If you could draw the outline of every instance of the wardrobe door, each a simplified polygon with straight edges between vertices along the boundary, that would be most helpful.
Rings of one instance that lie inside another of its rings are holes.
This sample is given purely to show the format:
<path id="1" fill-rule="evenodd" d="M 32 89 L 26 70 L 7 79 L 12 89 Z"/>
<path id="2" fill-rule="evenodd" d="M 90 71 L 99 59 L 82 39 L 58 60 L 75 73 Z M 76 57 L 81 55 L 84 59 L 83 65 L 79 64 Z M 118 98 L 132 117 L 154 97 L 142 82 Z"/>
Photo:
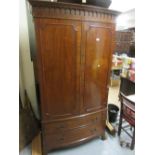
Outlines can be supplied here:
<path id="1" fill-rule="evenodd" d="M 81 27 L 81 22 L 74 21 L 68 20 L 41 19 L 35 19 L 36 28 L 37 32 L 38 50 L 39 71 L 40 75 L 41 102 L 42 118 L 47 120 L 59 118 L 64 118 L 70 116 L 75 115 L 79 113 L 79 79 L 80 61 Z"/>
<path id="2" fill-rule="evenodd" d="M 85 69 L 84 70 L 84 98 L 83 107 L 85 112 L 88 112 L 96 110 L 103 108 L 105 108 L 107 104 L 107 95 L 108 91 L 107 86 L 109 78 L 109 73 L 111 61 L 111 57 L 112 35 L 112 30 L 110 26 L 104 24 L 98 23 L 91 23 L 87 22 L 83 24 L 84 36 L 84 43 L 83 47 L 85 55 L 84 65 Z"/>

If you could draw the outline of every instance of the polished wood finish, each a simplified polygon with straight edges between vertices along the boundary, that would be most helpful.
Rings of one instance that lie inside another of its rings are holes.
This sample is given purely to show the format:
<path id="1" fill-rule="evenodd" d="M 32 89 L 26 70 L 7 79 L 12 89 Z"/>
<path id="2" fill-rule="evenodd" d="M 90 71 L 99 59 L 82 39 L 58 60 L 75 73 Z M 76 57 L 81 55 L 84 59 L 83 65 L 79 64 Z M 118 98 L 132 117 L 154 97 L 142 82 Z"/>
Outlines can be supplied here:
<path id="1" fill-rule="evenodd" d="M 109 58 L 111 43 L 112 36 L 110 27 L 100 23 L 91 23 L 86 22 L 85 24 L 84 22 L 84 28 L 86 32 L 85 37 L 86 42 L 85 43 L 85 72 L 84 97 L 84 108 L 85 112 L 91 111 L 103 108 L 106 108 L 106 95 L 108 79 L 109 61 L 111 61 Z"/>
<path id="2" fill-rule="evenodd" d="M 39 45 L 41 45 L 40 50 L 38 51 L 41 56 L 40 61 L 41 61 L 39 70 L 41 73 L 42 81 L 41 86 L 43 90 L 43 96 L 42 96 L 44 103 L 42 106 L 43 111 L 42 116 L 44 122 L 51 119 L 56 118 L 66 117 L 78 114 L 79 112 L 78 102 L 79 98 L 79 84 L 80 54 L 80 50 L 81 28 L 81 22 L 76 21 L 64 20 L 35 19 L 36 29 L 39 29 L 39 33 L 37 37 L 39 38 Z"/>
<path id="3" fill-rule="evenodd" d="M 93 113 L 77 116 L 79 117 L 75 117 L 68 119 L 65 120 L 65 119 L 57 121 L 49 122 L 51 123 L 46 123 L 44 126 L 44 130 L 46 134 L 50 134 L 51 132 L 51 134 L 57 132 L 65 131 L 74 129 L 79 128 L 82 126 L 87 126 L 92 124 L 97 123 L 104 121 L 105 118 L 106 120 L 106 110 L 101 110 Z"/>
<path id="4" fill-rule="evenodd" d="M 100 7 L 73 4 L 57 3 L 52 3 L 47 0 L 29 0 L 32 6 L 32 14 L 34 18 L 37 47 L 36 59 L 38 63 L 38 74 L 40 91 L 41 103 L 42 140 L 43 155 L 45 155 L 53 149 L 80 144 L 95 137 L 103 136 L 105 129 L 106 113 L 108 90 L 108 84 L 110 72 L 112 51 L 113 51 L 114 43 L 115 17 L 118 13 L 114 11 L 107 10 Z"/>
<path id="5" fill-rule="evenodd" d="M 101 122 L 100 122 L 97 124 L 98 123 L 86 126 L 81 126 L 81 127 L 76 129 L 70 130 L 67 132 L 62 132 L 56 135 L 57 134 L 51 134 L 45 135 L 45 137 L 47 145 L 47 150 L 49 150 L 53 147 L 56 148 L 63 147 L 71 145 L 75 145 L 77 143 L 94 138 L 94 137 L 102 135 L 104 131 L 105 126 L 101 125 L 103 123 Z"/>

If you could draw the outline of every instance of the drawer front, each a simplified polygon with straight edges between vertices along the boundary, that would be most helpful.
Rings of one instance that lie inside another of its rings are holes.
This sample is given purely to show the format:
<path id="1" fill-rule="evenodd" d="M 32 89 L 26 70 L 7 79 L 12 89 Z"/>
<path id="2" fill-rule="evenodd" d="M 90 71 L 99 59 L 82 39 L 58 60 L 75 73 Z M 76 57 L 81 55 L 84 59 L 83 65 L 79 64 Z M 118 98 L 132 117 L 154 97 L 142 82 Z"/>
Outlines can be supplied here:
<path id="1" fill-rule="evenodd" d="M 102 111 L 88 115 L 85 116 L 81 116 L 77 118 L 69 119 L 69 120 L 53 122 L 43 125 L 44 133 L 47 134 L 58 132 L 60 132 L 64 131 L 78 128 L 84 126 L 82 127 L 87 126 L 95 123 L 103 122 L 101 123 L 105 122 L 106 116 L 106 111 Z"/>
<path id="2" fill-rule="evenodd" d="M 46 134 L 45 137 L 45 142 L 48 150 L 55 149 L 55 148 L 59 148 L 71 145 L 77 144 L 81 142 L 81 143 L 92 138 L 102 135 L 104 131 L 105 127 L 104 123 L 97 123 L 99 124 L 90 125 L 86 127 L 81 127 L 77 129 L 69 130 L 71 131 L 66 131 L 62 133 L 61 132 L 56 134 Z"/>

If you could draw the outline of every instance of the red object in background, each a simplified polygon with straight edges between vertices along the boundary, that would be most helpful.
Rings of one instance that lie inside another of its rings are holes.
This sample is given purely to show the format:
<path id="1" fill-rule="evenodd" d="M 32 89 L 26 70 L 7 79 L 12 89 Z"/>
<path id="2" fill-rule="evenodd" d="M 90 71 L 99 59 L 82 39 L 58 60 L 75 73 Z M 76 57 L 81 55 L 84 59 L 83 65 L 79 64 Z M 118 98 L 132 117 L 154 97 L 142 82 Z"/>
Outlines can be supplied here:
<path id="1" fill-rule="evenodd" d="M 118 59 L 117 60 L 113 60 L 112 62 L 112 66 L 116 67 L 117 66 L 122 66 L 123 62 L 122 60 Z"/>
<path id="2" fill-rule="evenodd" d="M 135 81 L 135 71 L 133 70 L 129 70 L 129 78 L 131 81 Z"/>

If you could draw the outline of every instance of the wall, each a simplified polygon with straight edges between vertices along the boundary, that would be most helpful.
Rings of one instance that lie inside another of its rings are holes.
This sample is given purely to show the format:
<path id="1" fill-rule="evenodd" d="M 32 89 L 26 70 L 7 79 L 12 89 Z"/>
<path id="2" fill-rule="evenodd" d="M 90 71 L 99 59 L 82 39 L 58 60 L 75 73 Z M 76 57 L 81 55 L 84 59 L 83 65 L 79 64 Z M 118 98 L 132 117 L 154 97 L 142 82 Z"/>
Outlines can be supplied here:
<path id="1" fill-rule="evenodd" d="M 24 90 L 26 90 L 29 98 L 32 104 L 33 109 L 37 117 L 39 118 L 39 116 L 37 102 L 36 94 L 35 85 L 34 75 L 33 64 L 30 57 L 30 48 L 28 31 L 28 27 L 26 11 L 26 4 L 25 0 L 20 0 L 20 9 L 19 26 L 19 49 L 20 55 L 19 53 L 20 59 L 19 65 L 20 73 L 19 72 L 20 78 L 18 79 L 20 79 L 19 83 L 20 87 L 20 93 L 22 102 L 24 105 Z"/>
<path id="2" fill-rule="evenodd" d="M 121 30 L 130 28 L 134 28 L 135 26 L 135 9 L 132 9 L 128 11 L 123 13 L 117 17 L 116 24 L 116 30 Z"/>
<path id="3" fill-rule="evenodd" d="M 116 10 L 121 12 L 125 12 L 134 8 L 135 8 L 135 0 L 112 0 L 112 2 L 109 8 L 109 9 Z"/>

